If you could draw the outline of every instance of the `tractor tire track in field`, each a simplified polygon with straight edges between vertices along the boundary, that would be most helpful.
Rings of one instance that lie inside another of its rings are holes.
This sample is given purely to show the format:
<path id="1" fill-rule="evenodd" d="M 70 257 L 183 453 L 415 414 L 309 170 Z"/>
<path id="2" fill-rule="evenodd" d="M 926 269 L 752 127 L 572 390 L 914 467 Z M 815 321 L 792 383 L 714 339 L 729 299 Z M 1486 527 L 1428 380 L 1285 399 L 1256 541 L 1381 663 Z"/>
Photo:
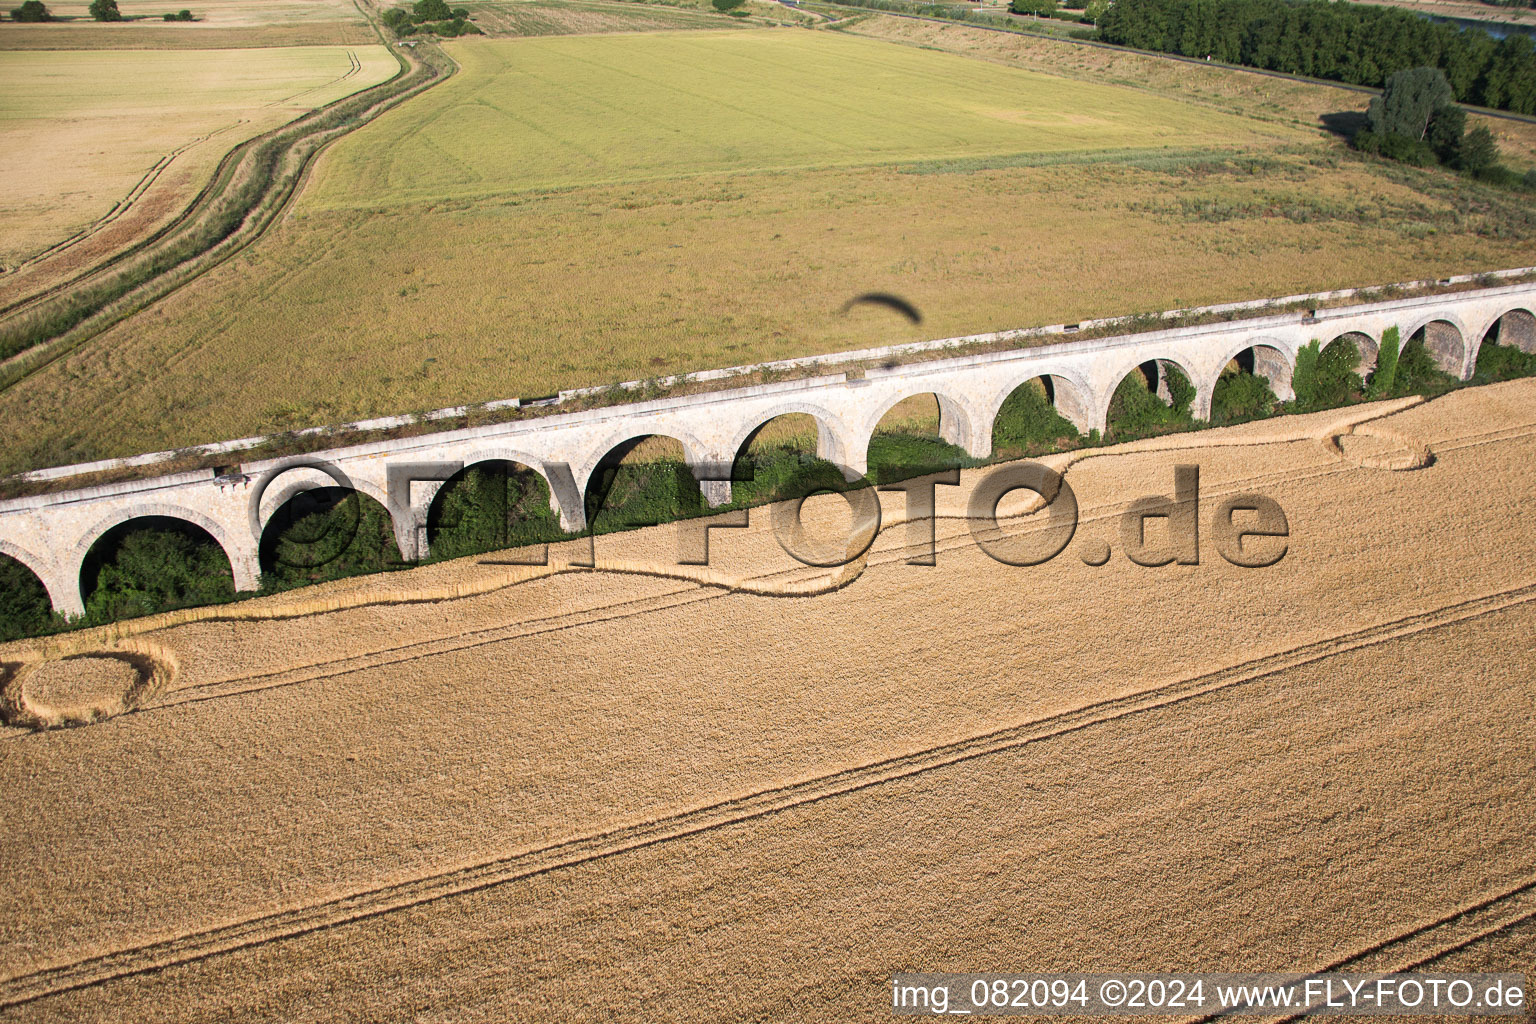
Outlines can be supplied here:
<path id="1" fill-rule="evenodd" d="M 65 281 L 0 308 L 0 342 L 13 352 L 0 362 L 0 392 L 244 251 L 282 218 L 307 180 L 317 156 L 332 142 L 456 73 L 457 64 L 434 49 L 430 60 L 416 52 L 406 59 L 370 18 L 381 43 L 400 61 L 401 71 L 389 80 L 300 116 L 285 125 L 240 144 L 224 156 L 208 182 L 181 214 L 146 238 L 97 263 Z M 28 326 L 27 316 L 48 317 L 50 309 L 68 325 L 59 329 Z M 33 337 L 29 331 L 55 332 Z"/>
<path id="2" fill-rule="evenodd" d="M 238 127 L 246 119 L 239 119 L 233 123 L 190 141 L 161 157 L 130 190 L 123 199 L 118 201 L 104 216 L 69 237 L 30 257 L 18 264 L 11 273 L 26 269 L 62 253 L 119 219 L 133 207 L 177 157 L 198 145 L 218 135 Z"/>
<path id="3" fill-rule="evenodd" d="M 0 1007 L 18 1006 L 51 996 L 312 933 L 516 881 L 700 835 L 1040 742 L 1070 735 L 1131 716 L 1158 711 L 1338 655 L 1461 623 L 1536 600 L 1536 582 L 1337 636 L 1172 683 L 1087 704 L 1057 714 L 786 785 L 769 788 L 675 814 L 356 893 L 341 898 L 254 917 L 7 978 L 0 979 Z M 1536 879 L 1488 903 L 1475 905 L 1443 920 L 1445 928 L 1462 921 L 1503 928 L 1495 919 L 1509 898 L 1524 900 L 1536 886 Z M 1443 926 L 1438 922 L 1377 944 L 1351 957 L 1350 963 Z M 1476 941 L 1458 934 L 1460 943 Z"/>
<path id="4" fill-rule="evenodd" d="M 1531 879 L 1474 903 L 1466 905 L 1439 918 L 1386 938 L 1346 956 L 1313 969 L 1310 976 L 1331 972 L 1390 974 L 1420 970 L 1442 958 L 1536 918 L 1536 879 Z M 1191 1024 L 1204 1024 L 1237 1016 L 1231 1010 L 1194 1018 Z M 1267 1017 L 1266 1024 L 1281 1024 L 1304 1019 L 1306 1012 Z M 1298 973 L 1297 980 L 1302 982 L 1308 976 Z"/>

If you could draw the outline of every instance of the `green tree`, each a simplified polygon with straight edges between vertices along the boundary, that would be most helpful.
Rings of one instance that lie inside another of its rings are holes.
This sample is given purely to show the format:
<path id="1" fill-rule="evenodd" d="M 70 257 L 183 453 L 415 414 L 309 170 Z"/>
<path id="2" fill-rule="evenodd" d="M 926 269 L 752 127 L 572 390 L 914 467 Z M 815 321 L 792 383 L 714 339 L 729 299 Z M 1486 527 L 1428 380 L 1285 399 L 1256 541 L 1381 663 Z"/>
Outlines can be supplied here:
<path id="1" fill-rule="evenodd" d="M 1011 0 L 1009 8 L 1010 12 L 1015 14 L 1039 16 L 1049 16 L 1055 12 L 1057 8 L 1056 0 Z"/>
<path id="2" fill-rule="evenodd" d="M 1437 68 L 1418 67 L 1396 73 L 1387 78 L 1381 95 L 1373 98 L 1368 106 L 1367 117 L 1372 131 L 1378 135 L 1393 134 L 1416 140 L 1424 140 L 1431 121 L 1438 111 L 1453 104 L 1454 96 L 1444 73 Z"/>
<path id="3" fill-rule="evenodd" d="M 1497 144 L 1491 131 L 1484 125 L 1477 125 L 1466 134 L 1459 149 L 1457 167 L 1473 174 L 1479 174 L 1491 168 L 1497 163 L 1499 155 Z"/>
<path id="4" fill-rule="evenodd" d="M 1313 407 L 1316 401 L 1318 387 L 1317 370 L 1321 344 L 1319 340 L 1314 339 L 1299 349 L 1292 376 L 1292 388 L 1295 395 L 1295 403 L 1297 408 L 1304 411 Z"/>
<path id="5" fill-rule="evenodd" d="M 91 0 L 88 10 L 92 18 L 97 21 L 108 22 L 115 22 L 123 20 L 117 4 L 117 0 Z"/>
<path id="6" fill-rule="evenodd" d="M 1088 0 L 1084 9 L 1085 16 L 1097 27 L 1110 5 L 1110 0 Z"/>
<path id="7" fill-rule="evenodd" d="M 1460 106 L 1448 105 L 1435 112 L 1430 122 L 1427 138 L 1428 144 L 1442 163 L 1453 166 L 1459 166 L 1460 153 L 1465 133 L 1466 117 L 1465 112 Z"/>
<path id="8" fill-rule="evenodd" d="M 10 15 L 13 21 L 20 22 L 46 22 L 52 20 L 52 16 L 45 4 L 38 0 L 26 0 L 21 6 L 11 10 Z"/>
<path id="9" fill-rule="evenodd" d="M 1376 368 L 1371 377 L 1366 396 L 1372 400 L 1390 397 L 1394 388 L 1400 350 L 1400 333 L 1398 327 L 1394 326 L 1384 332 L 1379 349 Z"/>
<path id="10" fill-rule="evenodd" d="M 167 609 L 228 601 L 234 597 L 234 585 L 227 557 L 210 536 L 177 524 L 132 526 L 122 534 L 115 546 L 100 554 L 93 587 L 85 601 L 87 621 L 97 623 L 150 614 Z"/>
<path id="11" fill-rule="evenodd" d="M 444 21 L 453 19 L 452 12 L 444 0 L 415 0 L 413 7 L 412 20 L 419 24 L 435 21 Z"/>

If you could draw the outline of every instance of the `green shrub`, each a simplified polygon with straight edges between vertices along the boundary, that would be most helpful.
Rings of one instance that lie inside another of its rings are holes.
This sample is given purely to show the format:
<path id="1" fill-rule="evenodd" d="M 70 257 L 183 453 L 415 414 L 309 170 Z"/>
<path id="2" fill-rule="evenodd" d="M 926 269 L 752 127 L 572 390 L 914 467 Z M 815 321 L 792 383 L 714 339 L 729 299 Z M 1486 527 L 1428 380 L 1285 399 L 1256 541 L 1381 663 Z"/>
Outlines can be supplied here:
<path id="1" fill-rule="evenodd" d="M 446 559 L 559 540 L 566 536 L 560 527 L 558 516 L 551 508 L 549 488 L 537 472 L 506 462 L 491 462 L 474 465 L 443 486 L 429 511 L 428 534 L 431 556 L 435 559 Z"/>
<path id="2" fill-rule="evenodd" d="M 1479 350 L 1474 375 L 1474 383 L 1489 383 L 1525 377 L 1536 376 L 1536 354 L 1523 352 L 1512 346 L 1498 344 L 1492 341 L 1485 341 Z"/>
<path id="3" fill-rule="evenodd" d="M 34 573 L 15 559 L 0 554 L 0 641 L 6 641 L 37 635 L 59 626 L 62 622 L 52 611 L 47 591 Z"/>
<path id="4" fill-rule="evenodd" d="M 169 22 L 191 22 L 196 20 L 190 10 L 183 9 L 175 13 L 168 13 L 163 16 L 163 20 Z"/>
<path id="5" fill-rule="evenodd" d="M 712 5 L 717 11 L 724 12 L 730 11 L 742 6 L 746 0 L 711 0 Z"/>
<path id="6" fill-rule="evenodd" d="M 1108 436 L 1117 441 L 1190 428 L 1195 424 L 1188 408 L 1195 394 L 1195 388 L 1178 368 L 1170 365 L 1166 369 L 1168 389 L 1172 401 L 1166 405 L 1148 386 L 1143 373 L 1133 371 L 1120 382 L 1111 400 L 1108 412 Z"/>
<path id="7" fill-rule="evenodd" d="M 1341 339 L 1319 350 L 1320 342 L 1315 339 L 1299 351 L 1292 382 L 1295 410 L 1305 412 L 1342 406 L 1359 399 L 1364 394 L 1364 384 L 1356 370 L 1360 363 L 1360 354 L 1352 343 Z"/>
<path id="8" fill-rule="evenodd" d="M 217 543 L 203 531 L 179 520 L 156 518 L 136 520 L 110 531 L 91 548 L 82 571 L 82 588 L 85 593 L 85 621 L 93 625 L 177 608 L 226 602 L 235 597 L 233 577 L 227 557 Z"/>
<path id="9" fill-rule="evenodd" d="M 444 0 L 415 0 L 411 14 L 412 20 L 418 24 L 423 24 L 428 22 L 449 21 L 453 19 L 454 15 Z"/>
<path id="10" fill-rule="evenodd" d="M 666 459 L 639 463 L 621 463 L 599 467 L 588 487 L 586 498 L 587 523 L 592 534 L 602 534 L 698 516 L 708 511 L 698 484 L 689 468 L 680 460 Z"/>
<path id="11" fill-rule="evenodd" d="M 1039 454 L 1046 451 L 1074 446 L 1081 440 L 1078 429 L 1057 411 L 1036 379 L 1014 390 L 1002 404 L 993 424 L 993 448 L 995 457 L 1003 457 Z"/>
<path id="12" fill-rule="evenodd" d="M 302 491 L 280 507 L 267 524 L 260 546 L 263 591 L 275 591 L 342 578 L 400 568 L 404 565 L 394 537 L 390 517 L 383 507 L 372 498 L 336 486 Z"/>
<path id="13" fill-rule="evenodd" d="M 1400 349 L 1400 333 L 1398 327 L 1394 326 L 1384 332 L 1379 349 L 1376 368 L 1372 374 L 1366 396 L 1373 400 L 1387 397 L 1392 394 L 1395 386 Z"/>
<path id="14" fill-rule="evenodd" d="M 1317 388 L 1317 367 L 1320 351 L 1320 340 L 1314 339 L 1299 349 L 1292 376 L 1292 387 L 1294 394 L 1294 405 L 1299 410 L 1305 410 L 1313 407 Z"/>
<path id="15" fill-rule="evenodd" d="M 1459 383 L 1456 377 L 1441 370 L 1434 362 L 1433 358 L 1420 340 L 1413 339 L 1403 347 L 1398 360 L 1392 393 L 1392 397 L 1402 397 L 1415 394 L 1431 397 L 1444 393 L 1457 387 Z"/>
<path id="16" fill-rule="evenodd" d="M 1211 423 L 1216 424 L 1227 424 L 1267 417 L 1275 410 L 1278 400 L 1267 380 L 1247 371 L 1219 376 L 1213 391 Z"/>

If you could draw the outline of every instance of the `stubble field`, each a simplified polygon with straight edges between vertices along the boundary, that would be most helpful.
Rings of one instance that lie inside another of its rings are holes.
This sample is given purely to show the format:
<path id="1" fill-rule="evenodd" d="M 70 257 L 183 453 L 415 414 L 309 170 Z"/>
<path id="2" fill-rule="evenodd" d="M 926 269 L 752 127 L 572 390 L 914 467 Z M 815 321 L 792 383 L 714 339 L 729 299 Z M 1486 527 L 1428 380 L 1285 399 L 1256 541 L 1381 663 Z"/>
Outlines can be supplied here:
<path id="1" fill-rule="evenodd" d="M 0 204 L 5 229 L 0 238 L 0 262 L 9 272 L 72 239 L 109 228 L 126 238 L 185 206 L 226 151 L 244 140 L 396 74 L 399 65 L 381 45 L 346 47 L 283 47 L 219 50 L 94 50 L 0 51 L 0 177 L 7 183 Z M 12 280 L 0 280 L 0 297 L 14 290 Z"/>
<path id="2" fill-rule="evenodd" d="M 834 572 L 797 567 L 774 543 L 766 508 L 749 529 L 718 532 L 708 571 L 676 567 L 671 527 L 599 538 L 597 571 L 560 571 L 572 553 L 556 547 L 549 570 L 457 562 L 248 603 L 199 623 L 180 613 L 65 640 L 7 645 L 8 698 L 80 700 L 101 685 L 55 660 L 16 683 L 18 664 L 68 653 L 125 651 L 160 667 L 139 711 L 80 729 L 0 735 L 0 769 L 19 828 L 0 836 L 0 1013 L 13 1020 L 301 1020 L 418 1014 L 445 1019 L 879 1020 L 887 1017 L 888 975 L 899 970 L 1388 970 L 1419 962 L 1529 971 L 1536 857 L 1529 844 L 1536 698 L 1528 670 L 1536 553 L 1518 510 L 1536 498 L 1536 383 L 1525 381 L 1096 450 L 1065 470 L 1083 511 L 1076 541 L 1043 567 L 1006 567 L 978 551 L 959 515 L 976 474 L 940 493 L 937 566 L 910 566 L 900 496 L 884 494 L 886 525 L 867 560 Z M 1201 564 L 1148 570 L 1119 552 L 1118 516 L 1138 496 L 1169 492 L 1175 462 L 1201 469 Z M 1258 491 L 1281 503 L 1291 527 L 1284 559 L 1267 569 L 1238 569 L 1215 555 L 1208 518 L 1222 495 Z M 1371 468 L 1371 456 L 1423 444 L 1435 460 L 1412 473 Z M 837 537 L 845 506 L 833 496 L 808 504 L 811 527 Z M 1079 560 L 1100 539 L 1117 547 L 1103 568 Z"/>

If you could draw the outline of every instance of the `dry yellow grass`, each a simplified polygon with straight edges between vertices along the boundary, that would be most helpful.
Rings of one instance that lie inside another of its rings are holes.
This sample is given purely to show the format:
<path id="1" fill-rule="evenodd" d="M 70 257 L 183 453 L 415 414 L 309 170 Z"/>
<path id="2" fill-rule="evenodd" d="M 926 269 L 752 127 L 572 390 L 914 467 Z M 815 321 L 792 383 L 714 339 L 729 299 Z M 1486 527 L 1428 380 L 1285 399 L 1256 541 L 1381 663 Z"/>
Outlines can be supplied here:
<path id="1" fill-rule="evenodd" d="M 0 735 L 0 772 L 18 828 L 0 840 L 0 1003 L 40 995 L 12 1011 L 28 1020 L 396 1018 L 404 1006 L 423 1019 L 884 1020 L 889 973 L 900 970 L 1306 970 L 1353 955 L 1536 878 L 1530 836 L 1536 695 L 1528 673 L 1536 562 L 1516 512 L 1536 497 L 1536 382 L 1459 391 L 1437 402 L 1358 408 L 1100 451 L 1068 471 L 1084 513 L 1077 543 L 1047 566 L 1011 569 L 981 555 L 957 518 L 940 519 L 937 567 L 906 566 L 903 527 L 889 528 L 843 587 L 814 597 L 772 598 L 674 576 L 672 528 L 600 538 L 599 560 L 658 574 L 561 573 L 449 563 L 223 610 L 268 621 L 145 621 L 133 641 L 176 669 L 139 712 L 82 729 Z M 1237 570 L 1205 547 L 1198 567 L 1084 566 L 1078 542 L 1117 537 L 1117 515 L 1135 497 L 1169 491 L 1174 462 L 1199 462 L 1205 516 L 1224 493 L 1259 490 L 1280 502 L 1291 520 L 1290 554 L 1270 569 Z M 711 574 L 763 589 L 827 574 L 792 567 L 755 511 L 752 529 L 717 533 Z M 1360 468 L 1323 442 L 1353 427 L 1429 446 L 1434 465 L 1411 473 Z M 1506 928 L 1467 955 L 1502 971 L 1531 951 L 1528 929 Z M 1400 965 L 1456 946 L 1454 928 L 1433 928 L 1387 948 Z M 459 600 L 390 605 L 447 585 L 483 591 Z M 104 631 L 69 638 L 69 650 L 118 648 Z M 940 488 L 941 516 L 963 508 L 964 488 Z M 838 519 L 838 498 L 811 508 L 818 530 Z M 6 661 L 50 649 L 37 641 L 0 649 Z M 299 603 L 357 604 L 310 616 Z M 1506 895 L 1505 917 L 1535 910 Z"/>
<path id="2" fill-rule="evenodd" d="M 51 268 L 39 264 L 18 275 L 13 271 L 85 232 L 120 239 L 143 234 L 186 205 L 230 147 L 306 112 L 389 78 L 399 70 L 396 61 L 383 46 L 192 50 L 0 51 L 0 175 L 7 184 L 0 208 L 6 227 L 0 242 L 0 266 L 9 271 L 0 282 L 0 297 L 13 298 Z M 78 257 L 72 245 L 43 262 L 73 263 Z M 87 247 L 96 252 L 105 239 L 92 238 Z"/>

